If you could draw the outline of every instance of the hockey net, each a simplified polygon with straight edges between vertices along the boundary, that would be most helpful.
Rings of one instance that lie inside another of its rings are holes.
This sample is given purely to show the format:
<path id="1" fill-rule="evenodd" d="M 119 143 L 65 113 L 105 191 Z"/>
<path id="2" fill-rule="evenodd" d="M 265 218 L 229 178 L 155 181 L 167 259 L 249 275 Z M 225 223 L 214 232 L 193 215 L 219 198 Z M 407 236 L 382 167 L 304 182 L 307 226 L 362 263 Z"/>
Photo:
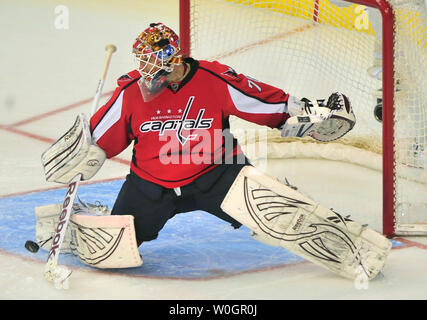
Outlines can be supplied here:
<path id="1" fill-rule="evenodd" d="M 326 98 L 333 92 L 338 91 L 347 95 L 352 103 L 357 120 L 354 129 L 344 137 L 332 143 L 318 143 L 312 139 L 282 139 L 278 130 L 271 130 L 261 135 L 248 134 L 248 129 L 258 126 L 235 118 L 230 120 L 233 132 L 251 160 L 256 160 L 259 154 L 249 152 L 249 146 L 259 139 L 268 140 L 267 157 L 272 158 L 319 158 L 350 162 L 383 172 L 383 232 L 389 236 L 398 235 L 427 234 L 427 96 L 424 91 L 427 86 L 427 35 L 426 26 L 427 16 L 424 1 L 410 0 L 358 0 L 354 2 L 319 0 L 181 0 L 181 15 L 180 28 L 182 46 L 186 53 L 198 59 L 217 60 L 232 67 L 237 71 L 278 87 L 297 97 Z M 382 77 L 372 77 L 375 67 L 382 71 Z M 375 19 L 379 20 L 380 29 L 374 27 Z M 382 114 L 382 121 L 376 120 L 375 111 L 377 116 Z"/>

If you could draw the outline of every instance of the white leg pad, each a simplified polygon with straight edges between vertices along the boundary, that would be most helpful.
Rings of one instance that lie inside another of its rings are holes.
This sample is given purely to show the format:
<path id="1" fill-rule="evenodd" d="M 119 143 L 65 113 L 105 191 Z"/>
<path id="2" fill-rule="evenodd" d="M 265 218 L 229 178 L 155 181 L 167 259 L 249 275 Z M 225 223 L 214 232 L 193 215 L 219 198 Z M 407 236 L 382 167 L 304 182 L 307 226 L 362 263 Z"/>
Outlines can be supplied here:
<path id="1" fill-rule="evenodd" d="M 35 208 L 36 222 L 36 241 L 43 250 L 50 251 L 52 245 L 52 241 L 55 234 L 55 230 L 59 222 L 59 217 L 62 210 L 62 204 L 49 204 L 51 205 L 39 206 Z M 70 245 L 71 237 L 71 233 L 70 228 L 67 228 L 65 236 L 61 246 L 60 251 L 66 253 L 70 253 L 71 251 Z"/>
<path id="2" fill-rule="evenodd" d="M 134 227 L 133 216 L 129 215 L 122 215 L 122 216 L 79 214 L 72 213 L 69 225 L 63 242 L 60 251 L 66 253 L 72 253 L 78 257 L 83 263 L 99 268 L 127 268 L 140 266 L 143 262 L 139 253 L 136 240 Z M 50 205 L 36 207 L 36 240 L 42 249 L 49 251 L 52 245 L 52 239 L 55 233 L 55 229 L 59 221 L 59 215 L 62 210 L 62 204 L 54 204 Z"/>
<path id="3" fill-rule="evenodd" d="M 135 234 L 134 225 L 134 217 L 130 215 L 98 216 L 90 216 L 73 214 L 70 221 L 71 231 L 71 239 L 70 246 L 72 253 L 78 257 L 84 263 L 99 268 L 125 268 L 138 267 L 143 263 L 138 250 Z"/>
<path id="4" fill-rule="evenodd" d="M 281 246 L 307 260 L 324 267 L 344 277 L 354 279 L 362 275 L 371 280 L 382 270 L 391 247 L 391 242 L 378 232 L 342 216 L 337 213 L 318 204 L 311 199 L 297 191 L 264 174 L 253 167 L 247 166 L 241 170 L 226 196 L 221 206 L 224 211 L 238 221 L 253 231 L 255 239 L 272 245 Z"/>

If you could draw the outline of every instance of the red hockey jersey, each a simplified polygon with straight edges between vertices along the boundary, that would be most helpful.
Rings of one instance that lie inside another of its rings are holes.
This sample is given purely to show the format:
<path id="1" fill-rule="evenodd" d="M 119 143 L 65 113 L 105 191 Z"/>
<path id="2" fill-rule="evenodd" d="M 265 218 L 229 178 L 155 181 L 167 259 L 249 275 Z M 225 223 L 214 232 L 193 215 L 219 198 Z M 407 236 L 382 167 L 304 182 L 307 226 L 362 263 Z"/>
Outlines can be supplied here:
<path id="1" fill-rule="evenodd" d="M 109 101 L 92 116 L 90 123 L 93 139 L 106 153 L 109 159 L 127 148 L 132 141 L 134 142 L 131 170 L 143 179 L 150 181 L 168 188 L 173 188 L 185 185 L 217 166 L 225 160 L 242 152 L 236 143 L 231 150 L 227 150 L 223 133 L 228 127 L 228 117 L 232 115 L 258 124 L 276 128 L 283 124 L 289 116 L 287 109 L 288 94 L 279 89 L 235 72 L 232 68 L 217 62 L 199 61 L 189 58 L 184 60 L 191 65 L 190 72 L 177 88 L 170 86 L 153 99 L 147 102 L 143 100 L 139 84 L 140 74 L 135 70 L 119 78 L 117 87 Z"/>

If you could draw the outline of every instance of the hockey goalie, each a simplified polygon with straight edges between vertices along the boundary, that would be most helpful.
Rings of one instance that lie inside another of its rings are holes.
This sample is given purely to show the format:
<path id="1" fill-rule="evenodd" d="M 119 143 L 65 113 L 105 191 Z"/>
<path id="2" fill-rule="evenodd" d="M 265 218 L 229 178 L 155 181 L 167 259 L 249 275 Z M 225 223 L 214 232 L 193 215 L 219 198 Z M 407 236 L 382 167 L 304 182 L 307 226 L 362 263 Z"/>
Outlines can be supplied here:
<path id="1" fill-rule="evenodd" d="M 178 35 L 162 23 L 153 23 L 137 37 L 132 49 L 137 68 L 119 78 L 117 87 L 111 98 L 87 121 L 83 114 L 79 116 L 74 127 L 42 155 L 47 180 L 66 184 L 79 172 L 85 181 L 95 175 L 106 158 L 114 157 L 133 143 L 133 154 L 129 172 L 111 211 L 101 206 L 75 205 L 68 236 L 62 247 L 74 253 L 84 262 L 96 267 L 134 267 L 142 263 L 138 254 L 138 247 L 145 242 L 155 240 L 167 221 L 179 213 L 202 209 L 237 228 L 244 225 L 250 229 L 254 239 L 276 246 L 280 246 L 345 278 L 356 278 L 361 272 L 371 280 L 382 270 L 392 243 L 379 233 L 323 206 L 305 195 L 267 175 L 251 165 L 229 130 L 229 117 L 233 115 L 248 121 L 280 130 L 283 137 L 309 137 L 325 142 L 338 139 L 351 130 L 356 122 L 350 101 L 345 94 L 337 92 L 321 99 L 298 98 L 282 90 L 239 73 L 231 68 L 216 61 L 210 62 L 181 56 Z M 61 204 L 37 208 L 37 242 L 49 251 L 54 226 L 61 211 Z M 126 216 L 125 222 L 113 219 Z"/>

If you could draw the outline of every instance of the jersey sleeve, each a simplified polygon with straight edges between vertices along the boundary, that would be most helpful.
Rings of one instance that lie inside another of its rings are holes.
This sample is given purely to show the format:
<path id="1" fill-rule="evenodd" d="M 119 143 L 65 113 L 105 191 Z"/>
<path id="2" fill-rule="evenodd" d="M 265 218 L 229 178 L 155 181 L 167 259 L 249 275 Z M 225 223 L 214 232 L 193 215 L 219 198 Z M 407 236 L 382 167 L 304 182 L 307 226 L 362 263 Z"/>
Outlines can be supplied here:
<path id="1" fill-rule="evenodd" d="M 225 104 L 223 107 L 223 112 L 225 117 L 233 115 L 243 119 L 260 125 L 264 125 L 273 128 L 277 128 L 285 122 L 289 117 L 287 103 L 289 95 L 282 90 L 242 74 L 238 74 L 230 67 L 224 65 L 218 64 L 217 68 L 219 77 L 226 82 L 226 91 L 227 95 Z"/>
<path id="2" fill-rule="evenodd" d="M 108 159 L 118 154 L 127 148 L 134 138 L 129 130 L 131 118 L 126 101 L 126 88 L 137 80 L 129 76 L 132 73 L 130 73 L 119 78 L 118 82 L 118 86 L 110 98 L 90 119 L 90 127 L 93 141 L 106 152 Z"/>

